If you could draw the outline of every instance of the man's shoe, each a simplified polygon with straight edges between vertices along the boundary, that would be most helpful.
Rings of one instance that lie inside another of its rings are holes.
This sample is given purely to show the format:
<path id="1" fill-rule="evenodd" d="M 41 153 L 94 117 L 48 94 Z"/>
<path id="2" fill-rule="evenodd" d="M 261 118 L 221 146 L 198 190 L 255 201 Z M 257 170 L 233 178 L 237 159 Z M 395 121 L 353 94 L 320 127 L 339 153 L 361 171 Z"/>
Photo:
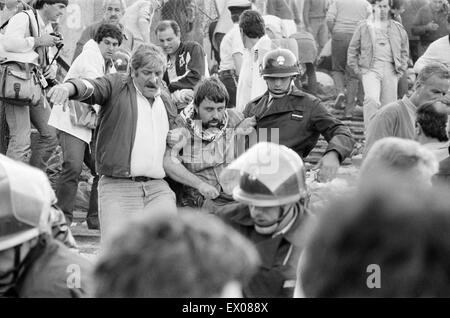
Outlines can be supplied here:
<path id="1" fill-rule="evenodd" d="M 334 104 L 334 108 L 337 109 L 343 109 L 343 104 L 346 98 L 344 94 L 343 93 L 339 93 L 335 100 Z"/>
<path id="2" fill-rule="evenodd" d="M 86 220 L 88 228 L 88 229 L 93 230 L 99 230 L 100 228 L 99 221 L 98 217 L 88 217 Z"/>

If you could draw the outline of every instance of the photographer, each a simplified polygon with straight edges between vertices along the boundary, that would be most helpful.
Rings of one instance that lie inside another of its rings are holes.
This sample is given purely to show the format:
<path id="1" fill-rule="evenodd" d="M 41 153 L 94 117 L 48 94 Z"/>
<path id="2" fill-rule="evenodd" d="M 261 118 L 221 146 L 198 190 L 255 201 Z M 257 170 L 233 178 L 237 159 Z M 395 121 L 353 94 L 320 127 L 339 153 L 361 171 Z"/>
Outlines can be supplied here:
<path id="1" fill-rule="evenodd" d="M 45 171 L 49 159 L 57 144 L 56 130 L 48 125 L 48 121 L 51 110 L 45 97 L 44 89 L 55 83 L 57 66 L 52 64 L 57 48 L 62 46 L 62 37 L 53 30 L 52 23 L 56 22 L 64 13 L 69 0 L 37 0 L 34 4 L 34 10 L 23 11 L 13 16 L 8 23 L 2 43 L 5 49 L 8 61 L 14 61 L 24 68 L 33 68 L 36 76 L 40 81 L 42 90 L 39 103 L 35 106 L 31 105 L 20 106 L 5 102 L 5 111 L 11 137 L 6 156 L 16 160 L 28 163 Z M 35 150 L 31 155 L 31 142 L 30 137 L 31 123 L 39 132 Z"/>

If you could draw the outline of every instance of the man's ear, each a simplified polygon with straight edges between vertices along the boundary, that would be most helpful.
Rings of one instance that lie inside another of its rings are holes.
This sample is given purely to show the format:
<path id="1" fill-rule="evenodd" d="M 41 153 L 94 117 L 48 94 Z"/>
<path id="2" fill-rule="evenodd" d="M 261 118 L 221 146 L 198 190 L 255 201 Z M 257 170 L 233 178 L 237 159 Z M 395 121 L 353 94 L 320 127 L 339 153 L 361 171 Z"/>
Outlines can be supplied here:
<path id="1" fill-rule="evenodd" d="M 415 136 L 421 136 L 423 133 L 423 131 L 421 126 L 417 121 L 415 124 Z"/>

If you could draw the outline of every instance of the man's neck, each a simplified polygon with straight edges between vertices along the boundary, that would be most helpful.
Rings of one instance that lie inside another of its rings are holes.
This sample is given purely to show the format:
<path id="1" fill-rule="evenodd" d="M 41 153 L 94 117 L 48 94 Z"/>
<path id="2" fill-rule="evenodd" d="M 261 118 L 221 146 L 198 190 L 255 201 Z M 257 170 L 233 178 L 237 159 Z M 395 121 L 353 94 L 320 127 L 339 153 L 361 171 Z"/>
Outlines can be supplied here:
<path id="1" fill-rule="evenodd" d="M 175 59 L 176 57 L 176 55 L 181 46 L 181 42 L 180 44 L 177 48 L 173 54 L 169 54 L 169 58 L 171 59 Z"/>
<path id="2" fill-rule="evenodd" d="M 416 106 L 416 108 L 420 106 L 420 102 L 419 97 L 415 94 L 417 93 L 413 93 L 411 97 L 409 99 L 414 106 Z"/>
<path id="3" fill-rule="evenodd" d="M 418 135 L 417 141 L 422 145 L 430 144 L 435 143 L 439 143 L 439 140 L 436 138 L 431 138 L 426 136 L 422 134 L 419 137 Z"/>
<path id="4" fill-rule="evenodd" d="M 251 38 L 247 38 L 247 43 L 246 47 L 247 49 L 251 49 L 257 44 L 260 39 L 261 38 L 254 38 L 256 39 Z"/>
<path id="5" fill-rule="evenodd" d="M 38 13 L 41 18 L 42 18 L 44 25 L 48 25 L 50 21 L 48 19 L 44 13 L 43 10 L 44 9 L 41 9 L 37 10 Z"/>

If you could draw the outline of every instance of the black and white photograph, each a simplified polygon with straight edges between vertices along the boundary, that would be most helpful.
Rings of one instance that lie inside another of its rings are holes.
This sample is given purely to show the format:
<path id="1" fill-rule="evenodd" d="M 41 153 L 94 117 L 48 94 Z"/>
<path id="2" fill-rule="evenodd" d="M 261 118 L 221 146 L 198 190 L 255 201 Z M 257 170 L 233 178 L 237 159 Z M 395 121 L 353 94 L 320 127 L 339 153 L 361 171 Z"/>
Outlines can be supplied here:
<path id="1" fill-rule="evenodd" d="M 239 313 L 276 314 L 306 298 L 450 298 L 450 0 L 0 0 L 0 298 L 166 299 L 152 304 L 167 314 L 226 315 Z"/>

